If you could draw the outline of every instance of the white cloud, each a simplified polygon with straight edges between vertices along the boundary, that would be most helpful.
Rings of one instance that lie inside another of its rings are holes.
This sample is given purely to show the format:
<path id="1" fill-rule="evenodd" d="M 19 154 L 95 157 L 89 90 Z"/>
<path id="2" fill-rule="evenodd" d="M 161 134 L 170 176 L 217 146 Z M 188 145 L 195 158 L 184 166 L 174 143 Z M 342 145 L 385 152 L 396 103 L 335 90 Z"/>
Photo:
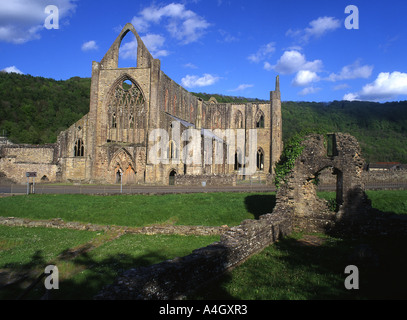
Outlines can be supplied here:
<path id="1" fill-rule="evenodd" d="M 162 7 L 158 7 L 153 5 L 142 10 L 138 16 L 136 16 L 132 19 L 132 23 L 138 32 L 147 32 L 152 24 L 158 24 L 165 20 L 166 22 L 166 30 L 170 33 L 172 37 L 180 41 L 184 44 L 186 44 L 197 41 L 204 33 L 205 31 L 210 25 L 205 19 L 201 17 L 191 10 L 187 10 L 183 4 L 172 3 Z"/>
<path id="2" fill-rule="evenodd" d="M 273 64 L 272 66 L 269 62 L 265 61 L 267 62 L 264 62 L 264 64 L 263 68 L 268 71 L 274 70 L 273 69 Z"/>
<path id="3" fill-rule="evenodd" d="M 363 78 L 367 78 L 371 76 L 373 70 L 373 66 L 365 65 L 361 66 L 359 61 L 357 61 L 351 65 L 344 66 L 338 74 L 332 73 L 329 75 L 328 80 L 331 81 L 335 81 L 349 79 Z"/>
<path id="4" fill-rule="evenodd" d="M 358 95 L 353 93 L 347 93 L 349 94 L 345 94 L 343 98 L 343 100 L 352 101 L 359 100 L 358 97 Z"/>
<path id="5" fill-rule="evenodd" d="M 332 17 L 319 17 L 319 18 L 310 22 L 310 27 L 306 28 L 305 30 L 306 34 L 310 37 L 315 36 L 315 37 L 319 37 L 326 33 L 330 31 L 332 31 L 340 27 L 340 22 L 339 20 Z"/>
<path id="6" fill-rule="evenodd" d="M 241 91 L 242 91 L 248 88 L 254 87 L 254 85 L 252 84 L 242 84 L 237 87 L 237 88 L 229 90 L 230 92 Z"/>
<path id="7" fill-rule="evenodd" d="M 321 79 L 320 78 L 315 72 L 307 70 L 300 70 L 297 74 L 295 78 L 292 83 L 295 86 L 307 86 L 311 83 L 313 82 L 317 82 Z"/>
<path id="8" fill-rule="evenodd" d="M 407 73 L 406 73 L 396 71 L 391 73 L 387 72 L 383 72 L 379 74 L 375 81 L 364 86 L 360 92 L 354 93 L 349 93 L 344 96 L 343 100 L 360 100 L 377 101 L 390 100 L 395 98 L 400 95 L 407 95 Z"/>
<path id="9" fill-rule="evenodd" d="M 86 42 L 82 45 L 81 49 L 83 50 L 81 51 L 84 51 L 97 50 L 98 48 L 98 47 L 95 41 L 93 40 L 90 41 Z"/>
<path id="10" fill-rule="evenodd" d="M 41 30 L 44 30 L 44 24 L 45 20 L 49 14 L 45 14 L 45 8 L 50 4 L 54 5 L 58 7 L 60 21 L 67 16 L 75 11 L 76 5 L 74 0 L 53 0 L 51 4 L 48 0 L 2 0 L 0 3 L 0 41 L 8 42 L 18 44 L 22 44 L 32 40 L 39 39 Z"/>
<path id="11" fill-rule="evenodd" d="M 161 57 L 169 55 L 169 51 L 162 49 L 166 39 L 162 36 L 157 34 L 148 34 L 140 38 L 143 42 L 147 48 L 153 56 L 155 58 Z M 130 59 L 137 60 L 137 49 L 138 45 L 137 40 L 135 37 L 130 41 L 122 44 L 120 48 L 120 57 L 124 59 Z"/>
<path id="12" fill-rule="evenodd" d="M 331 31 L 338 29 L 341 25 L 339 20 L 332 17 L 328 17 L 320 17 L 310 22 L 308 27 L 302 30 L 294 30 L 290 29 L 286 32 L 286 36 L 299 37 L 300 41 L 304 43 L 308 42 L 312 38 L 318 38 Z"/>
<path id="13" fill-rule="evenodd" d="M 219 77 L 209 74 L 205 74 L 201 77 L 199 77 L 195 75 L 188 75 L 183 78 L 182 78 L 181 82 L 184 87 L 188 88 L 201 87 L 213 85 L 215 83 L 219 80 Z"/>
<path id="14" fill-rule="evenodd" d="M 320 91 L 322 89 L 320 88 L 311 87 L 307 87 L 305 88 L 299 92 L 299 95 L 303 95 L 302 96 L 316 93 Z"/>
<path id="15" fill-rule="evenodd" d="M 272 69 L 282 74 L 290 74 L 295 73 L 301 70 L 306 70 L 314 72 L 320 71 L 323 65 L 321 60 L 307 61 L 305 56 L 299 52 L 295 50 L 291 50 L 289 51 L 285 51 L 278 61 L 276 65 L 272 66 L 267 66 Z"/>
<path id="16" fill-rule="evenodd" d="M 275 52 L 275 43 L 273 42 L 271 42 L 267 44 L 260 47 L 258 51 L 255 53 L 250 55 L 248 58 L 251 61 L 257 63 L 266 59 L 273 53 Z"/>
<path id="17" fill-rule="evenodd" d="M 0 71 L 3 71 L 1 72 L 11 73 L 24 74 L 23 72 L 18 69 L 18 68 L 14 66 L 11 66 L 6 68 Z"/>
<path id="18" fill-rule="evenodd" d="M 155 58 L 161 57 L 170 55 L 169 54 L 168 50 L 163 50 L 162 47 L 164 45 L 165 39 L 163 36 L 156 34 L 148 34 L 140 38 L 144 43 L 148 49 Z"/>

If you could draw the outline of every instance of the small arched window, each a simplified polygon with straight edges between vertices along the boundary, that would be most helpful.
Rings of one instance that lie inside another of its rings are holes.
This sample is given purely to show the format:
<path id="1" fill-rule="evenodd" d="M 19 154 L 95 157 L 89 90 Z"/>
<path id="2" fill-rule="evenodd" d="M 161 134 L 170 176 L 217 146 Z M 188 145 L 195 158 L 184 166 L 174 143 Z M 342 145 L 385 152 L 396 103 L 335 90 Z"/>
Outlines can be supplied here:
<path id="1" fill-rule="evenodd" d="M 112 115 L 111 124 L 112 124 L 112 128 L 117 128 L 117 120 L 115 111 Z"/>
<path id="2" fill-rule="evenodd" d="M 262 171 L 264 170 L 264 153 L 262 149 L 260 148 L 259 150 L 258 148 L 256 160 L 257 170 Z"/>
<path id="3" fill-rule="evenodd" d="M 256 127 L 257 128 L 262 128 L 266 127 L 264 125 L 265 122 L 264 119 L 264 115 L 261 113 L 257 116 Z"/>
<path id="4" fill-rule="evenodd" d="M 234 170 L 236 171 L 240 170 L 243 166 L 243 156 L 240 150 L 239 150 L 235 153 L 235 157 Z"/>
<path id="5" fill-rule="evenodd" d="M 83 157 L 84 155 L 84 147 L 83 140 L 81 139 L 77 139 L 75 143 L 74 150 L 74 156 L 77 157 Z"/>

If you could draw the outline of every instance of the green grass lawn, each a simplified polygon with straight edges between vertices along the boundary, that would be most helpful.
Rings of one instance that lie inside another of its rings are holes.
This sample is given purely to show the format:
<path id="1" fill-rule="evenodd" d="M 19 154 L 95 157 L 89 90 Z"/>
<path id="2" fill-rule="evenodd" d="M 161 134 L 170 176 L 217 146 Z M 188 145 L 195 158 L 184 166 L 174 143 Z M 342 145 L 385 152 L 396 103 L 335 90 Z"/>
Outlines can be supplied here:
<path id="1" fill-rule="evenodd" d="M 380 265 L 373 267 L 361 266 L 361 291 L 344 290 L 344 268 L 352 262 L 349 257 L 362 240 L 340 239 L 319 235 L 320 245 L 306 246 L 302 240 L 304 235 L 296 234 L 284 239 L 253 256 L 213 285 L 191 298 L 198 299 L 344 299 L 406 298 L 406 240 L 388 237 L 383 239 L 363 239 L 380 255 Z M 60 270 L 60 290 L 54 293 L 55 299 L 90 299 L 105 285 L 111 283 L 120 272 L 138 266 L 145 266 L 188 254 L 193 250 L 219 240 L 219 237 L 124 235 L 119 237 L 110 233 L 57 229 L 9 227 L 0 226 L 0 281 L 3 271 L 23 272 L 28 271 L 42 272 L 45 266 L 55 262 Z M 0 216 L 39 219 L 61 218 L 65 221 L 137 227 L 156 224 L 197 225 L 216 226 L 225 225 L 234 226 L 246 219 L 255 219 L 263 214 L 271 212 L 275 204 L 275 193 L 206 193 L 200 194 L 96 196 L 84 195 L 35 195 L 0 198 Z M 373 207 L 388 212 L 407 214 L 407 191 L 367 191 Z M 29 285 L 33 279 L 31 273 L 27 281 L 0 290 L 0 299 L 9 298 L 14 299 L 21 291 L 21 287 Z M 64 254 L 68 249 L 85 247 L 92 244 L 93 249 L 73 258 L 67 258 Z M 333 198 L 335 193 L 318 193 L 322 198 Z M 41 287 L 30 298 L 37 298 L 42 294 Z"/>
<path id="2" fill-rule="evenodd" d="M 11 286 L 0 288 L 0 299 L 15 299 L 22 293 L 24 288 L 34 281 L 35 277 L 39 276 L 47 265 L 55 264 L 59 271 L 60 289 L 54 292 L 53 299 L 90 299 L 101 290 L 103 286 L 112 282 L 122 271 L 139 266 L 146 266 L 177 257 L 181 257 L 189 254 L 195 249 L 206 246 L 219 240 L 219 236 L 141 235 L 133 235 L 129 234 L 113 239 L 103 232 L 97 232 L 70 230 L 61 230 L 41 228 L 7 227 L 0 225 L 0 273 L 13 271 L 22 274 L 30 273 L 24 282 Z M 94 249 L 72 258 L 65 254 L 69 248 L 86 247 L 86 243 L 95 245 Z M 29 297 L 33 299 L 39 298 L 44 292 L 43 286 L 39 285 Z"/>
<path id="3" fill-rule="evenodd" d="M 407 299 L 407 275 L 405 271 L 407 267 L 407 259 L 406 252 L 407 238 L 355 239 L 344 239 L 334 238 L 323 235 L 312 235 L 312 239 L 318 239 L 317 244 L 311 244 L 306 241 L 311 236 L 302 234 L 293 234 L 264 249 L 219 279 L 215 283 L 204 288 L 187 299 L 222 300 L 330 300 L 344 299 L 348 300 Z M 347 290 L 344 284 L 346 277 L 350 274 L 345 274 L 345 267 L 352 264 L 359 268 L 359 290 Z M 378 259 L 358 259 L 355 253 L 359 247 L 367 245 L 372 249 Z"/>
<path id="4" fill-rule="evenodd" d="M 103 196 L 83 195 L 35 195 L 0 198 L 0 216 L 9 217 L 22 217 L 40 220 L 45 219 L 60 218 L 66 221 L 73 221 L 105 225 L 113 225 L 139 227 L 156 224 L 194 225 L 217 226 L 225 225 L 232 226 L 238 225 L 243 220 L 256 218 L 260 215 L 272 211 L 275 203 L 275 193 L 258 194 L 244 193 L 204 193 L 202 194 L 138 195 Z"/>

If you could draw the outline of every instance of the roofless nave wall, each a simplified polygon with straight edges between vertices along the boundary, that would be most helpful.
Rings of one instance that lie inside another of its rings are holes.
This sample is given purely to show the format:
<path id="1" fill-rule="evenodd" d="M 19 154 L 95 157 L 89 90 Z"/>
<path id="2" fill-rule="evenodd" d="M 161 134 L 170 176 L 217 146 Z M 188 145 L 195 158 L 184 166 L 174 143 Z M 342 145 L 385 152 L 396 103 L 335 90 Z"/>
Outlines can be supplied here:
<path id="1" fill-rule="evenodd" d="M 205 178 L 220 183 L 230 183 L 249 175 L 266 178 L 273 173 L 273 165 L 280 157 L 282 146 L 281 100 L 278 76 L 275 91 L 270 92 L 270 104 L 222 104 L 213 99 L 202 101 L 175 82 L 162 71 L 160 60 L 154 59 L 131 24 L 127 24 L 100 62 L 93 62 L 89 113 L 66 130 L 60 133 L 56 144 L 44 146 L 8 145 L 0 147 L 0 169 L 8 178 L 21 183 L 26 182 L 26 171 L 37 171 L 40 179 L 48 181 L 74 181 L 98 183 L 117 183 L 122 179 L 125 184 L 143 184 L 196 183 Z M 130 31 L 137 39 L 137 66 L 132 68 L 118 68 L 120 46 L 124 38 Z"/>

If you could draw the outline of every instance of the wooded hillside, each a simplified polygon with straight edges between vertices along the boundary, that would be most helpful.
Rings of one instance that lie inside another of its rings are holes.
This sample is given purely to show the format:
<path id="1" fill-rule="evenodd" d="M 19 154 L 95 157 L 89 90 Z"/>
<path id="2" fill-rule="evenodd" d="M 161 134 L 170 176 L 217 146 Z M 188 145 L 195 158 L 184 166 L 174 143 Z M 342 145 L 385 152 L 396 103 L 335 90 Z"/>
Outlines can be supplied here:
<path id="1" fill-rule="evenodd" d="M 5 132 L 13 143 L 43 144 L 55 142 L 59 132 L 66 129 L 89 111 L 90 79 L 75 77 L 65 81 L 60 81 L 39 77 L 0 72 L 0 135 Z M 282 103 L 283 121 L 283 136 L 285 141 L 299 131 L 310 129 L 331 132 L 345 132 L 354 135 L 360 142 L 364 156 L 367 161 L 396 161 L 407 163 L 407 101 L 384 103 L 353 101 L 335 101 L 328 103 L 306 102 L 296 102 L 288 101 Z M 219 103 L 259 103 L 264 101 L 256 99 L 201 93 L 194 94 L 206 100 L 214 95 Z"/>

